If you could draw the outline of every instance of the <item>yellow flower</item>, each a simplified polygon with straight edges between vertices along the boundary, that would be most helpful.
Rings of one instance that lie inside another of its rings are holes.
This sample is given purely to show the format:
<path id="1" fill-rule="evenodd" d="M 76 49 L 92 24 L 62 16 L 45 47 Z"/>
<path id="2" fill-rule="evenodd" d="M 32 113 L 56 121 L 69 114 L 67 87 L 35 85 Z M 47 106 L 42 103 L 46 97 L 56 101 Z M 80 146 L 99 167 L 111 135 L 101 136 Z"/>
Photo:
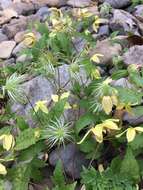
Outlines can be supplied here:
<path id="1" fill-rule="evenodd" d="M 97 142 L 100 143 L 104 142 L 103 141 L 103 133 L 106 133 L 111 131 L 112 130 L 116 130 L 114 131 L 119 130 L 120 130 L 120 129 L 116 123 L 117 122 L 119 122 L 119 120 L 115 119 L 110 119 L 106 120 L 100 124 L 96 125 L 97 126 L 93 127 L 89 130 L 87 132 L 80 142 L 76 143 L 79 144 L 81 144 L 86 138 L 90 133 L 93 133 L 95 137 Z"/>
<path id="2" fill-rule="evenodd" d="M 134 139 L 137 133 L 143 132 L 143 127 L 134 127 L 136 128 L 131 127 L 129 128 L 120 134 L 115 136 L 118 138 L 121 137 L 125 132 L 126 134 L 127 142 L 132 142 Z"/>
<path id="3" fill-rule="evenodd" d="M 70 92 L 64 92 L 64 93 L 59 96 L 60 95 L 52 95 L 51 97 L 54 102 L 59 102 L 57 101 L 61 100 L 65 98 L 68 98 L 70 94 Z"/>
<path id="4" fill-rule="evenodd" d="M 114 105 L 117 105 L 118 101 L 117 96 L 113 95 L 114 96 L 103 96 L 102 101 L 102 105 L 103 109 L 108 116 L 111 112 Z"/>
<path id="5" fill-rule="evenodd" d="M 46 105 L 47 103 L 47 101 L 43 101 L 45 100 L 41 101 L 38 101 L 35 103 L 35 107 L 34 108 L 35 112 L 38 112 L 40 110 L 45 113 L 48 114 L 48 109 Z"/>
<path id="6" fill-rule="evenodd" d="M 129 103 L 118 103 L 116 108 L 117 110 L 121 110 L 125 109 L 128 113 L 133 114 L 131 104 Z"/>
<path id="7" fill-rule="evenodd" d="M 99 70 L 95 68 L 95 69 L 92 70 L 90 76 L 91 74 L 91 78 L 92 80 L 101 78 L 101 76 Z"/>
<path id="8" fill-rule="evenodd" d="M 97 16 L 95 16 L 95 20 L 93 24 L 93 29 L 96 33 L 98 30 L 100 22 L 101 24 L 101 19 Z"/>
<path id="9" fill-rule="evenodd" d="M 15 143 L 14 137 L 10 134 L 10 135 L 3 134 L 5 135 L 0 136 L 0 140 L 2 140 L 3 148 L 7 150 L 8 151 L 14 147 Z"/>
<path id="10" fill-rule="evenodd" d="M 4 165 L 0 163 L 0 175 L 6 175 L 7 173 L 7 171 Z"/>
<path id="11" fill-rule="evenodd" d="M 78 9 L 77 13 L 76 11 L 77 14 L 75 15 L 79 18 L 77 19 L 80 20 L 83 18 L 87 18 L 92 16 L 94 14 L 90 12 L 87 8 L 82 8 L 84 9 Z"/>
<path id="12" fill-rule="evenodd" d="M 90 61 L 97 62 L 95 63 L 100 63 L 100 58 L 98 57 L 103 57 L 105 55 L 99 54 L 94 54 L 90 59 Z"/>
<path id="13" fill-rule="evenodd" d="M 69 97 L 70 93 L 71 92 L 64 92 L 63 94 L 59 95 L 53 95 L 51 96 L 52 100 L 56 103 L 61 100 Z M 67 109 L 71 109 L 72 108 L 68 102 L 67 101 L 64 108 Z"/>
<path id="14" fill-rule="evenodd" d="M 23 41 L 26 46 L 31 47 L 35 44 L 36 40 L 36 37 L 34 33 L 28 33 L 24 35 L 24 41 Z"/>

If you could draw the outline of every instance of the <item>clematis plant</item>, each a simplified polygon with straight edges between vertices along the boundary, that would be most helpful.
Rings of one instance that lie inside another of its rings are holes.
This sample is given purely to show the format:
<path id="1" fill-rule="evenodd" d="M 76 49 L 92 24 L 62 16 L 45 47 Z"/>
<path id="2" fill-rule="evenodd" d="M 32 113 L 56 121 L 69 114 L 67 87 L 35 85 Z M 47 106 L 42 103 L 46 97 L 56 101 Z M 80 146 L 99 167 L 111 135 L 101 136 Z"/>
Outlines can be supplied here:
<path id="1" fill-rule="evenodd" d="M 49 111 L 48 110 L 47 105 L 46 107 L 47 101 L 45 100 L 40 100 L 39 102 L 38 100 L 35 104 L 35 105 L 34 109 L 36 113 L 37 112 L 40 110 L 45 113 L 48 114 Z"/>
<path id="2" fill-rule="evenodd" d="M 98 124 L 94 127 L 93 127 L 87 131 L 87 132 L 80 142 L 77 143 L 80 144 L 85 140 L 87 136 L 91 133 L 95 136 L 96 140 L 98 143 L 102 143 L 104 139 L 103 136 L 104 132 L 106 135 L 107 131 L 109 133 L 112 131 L 116 131 L 120 130 L 120 129 L 117 124 L 118 121 L 119 123 L 119 120 L 117 119 L 108 119 L 104 121 L 100 124 Z"/>
<path id="3" fill-rule="evenodd" d="M 0 136 L 0 141 L 2 141 L 3 148 L 8 151 L 14 147 L 15 143 L 14 137 L 10 134 L 4 134 Z"/>
<path id="4" fill-rule="evenodd" d="M 28 47 L 32 47 L 35 43 L 37 39 L 34 33 L 30 32 L 31 33 L 28 33 L 24 35 L 24 39 L 23 43 Z"/>
<path id="5" fill-rule="evenodd" d="M 139 133 L 143 132 L 143 127 L 136 127 L 132 128 L 134 127 L 129 127 L 129 128 L 120 134 L 115 136 L 118 138 L 121 137 L 125 132 L 126 134 L 127 142 L 132 142 L 135 138 L 136 134 Z"/>

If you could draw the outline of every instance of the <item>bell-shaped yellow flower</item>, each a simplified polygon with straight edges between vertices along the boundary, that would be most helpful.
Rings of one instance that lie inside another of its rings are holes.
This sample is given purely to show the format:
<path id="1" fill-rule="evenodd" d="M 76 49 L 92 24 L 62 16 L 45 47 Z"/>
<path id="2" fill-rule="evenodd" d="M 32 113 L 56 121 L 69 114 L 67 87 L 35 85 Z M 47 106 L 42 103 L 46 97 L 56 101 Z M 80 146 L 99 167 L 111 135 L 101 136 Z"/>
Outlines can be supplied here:
<path id="1" fill-rule="evenodd" d="M 104 96 L 102 99 L 102 105 L 103 109 L 108 116 L 110 113 L 111 113 L 113 105 L 112 100 L 110 96 Z"/>
<path id="2" fill-rule="evenodd" d="M 104 139 L 103 138 L 103 133 L 107 133 L 108 131 L 108 133 L 113 130 L 114 131 L 120 130 L 120 129 L 116 123 L 120 121 L 117 119 L 108 119 L 106 120 L 100 124 L 99 124 L 94 127 L 93 127 L 89 130 L 87 132 L 80 142 L 76 143 L 79 144 L 81 144 L 86 138 L 90 133 L 94 134 L 95 137 L 97 142 L 100 143 L 102 143 Z"/>
<path id="3" fill-rule="evenodd" d="M 118 138 L 121 137 L 125 132 L 126 134 L 127 142 L 132 142 L 135 138 L 136 134 L 139 133 L 143 132 L 143 127 L 133 127 L 135 128 L 131 127 L 129 128 L 120 134 L 115 136 Z"/>
<path id="4" fill-rule="evenodd" d="M 56 103 L 61 100 L 69 97 L 70 93 L 71 92 L 64 92 L 63 94 L 59 95 L 53 95 L 51 96 L 52 100 Z M 71 109 L 72 108 L 68 102 L 66 102 L 64 109 Z"/>
<path id="5" fill-rule="evenodd" d="M 48 114 L 49 112 L 47 106 L 46 107 L 47 101 L 45 100 L 46 101 L 42 100 L 44 101 L 38 101 L 35 103 L 35 107 L 34 108 L 35 112 L 38 112 L 40 110 L 45 113 Z"/>
<path id="6" fill-rule="evenodd" d="M 87 18 L 92 16 L 94 14 L 90 12 L 87 8 L 81 8 L 83 9 L 78 8 L 80 9 L 76 10 L 76 17 L 79 19 L 77 20 L 81 20 L 83 18 Z"/>
<path id="7" fill-rule="evenodd" d="M 92 80 L 101 78 L 101 76 L 99 70 L 95 68 L 95 69 L 92 70 L 90 75 Z"/>
<path id="8" fill-rule="evenodd" d="M 10 134 L 10 135 L 5 134 L 1 136 L 0 135 L 0 140 L 2 140 L 3 148 L 8 151 L 14 147 L 15 143 L 14 137 Z"/>
<path id="9" fill-rule="evenodd" d="M 92 61 L 96 63 L 100 63 L 100 57 L 101 57 L 105 56 L 101 54 L 94 54 L 90 59 L 90 61 Z"/>
<path id="10" fill-rule="evenodd" d="M 101 19 L 97 16 L 95 16 L 95 21 L 93 23 L 93 29 L 96 33 L 98 30 L 100 22 L 101 24 Z"/>
<path id="11" fill-rule="evenodd" d="M 28 33 L 24 35 L 24 41 L 23 42 L 26 46 L 31 47 L 35 44 L 36 40 L 36 37 L 34 33 Z"/>
<path id="12" fill-rule="evenodd" d="M 6 175 L 7 173 L 6 167 L 2 164 L 0 162 L 0 175 Z"/>

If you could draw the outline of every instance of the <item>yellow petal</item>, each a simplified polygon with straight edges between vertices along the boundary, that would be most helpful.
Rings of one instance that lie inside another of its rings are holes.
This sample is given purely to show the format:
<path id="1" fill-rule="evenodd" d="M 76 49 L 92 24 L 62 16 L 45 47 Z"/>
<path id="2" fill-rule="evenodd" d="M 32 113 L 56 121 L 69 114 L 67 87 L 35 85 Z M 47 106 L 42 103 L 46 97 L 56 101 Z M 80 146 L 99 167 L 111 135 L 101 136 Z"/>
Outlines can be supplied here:
<path id="1" fill-rule="evenodd" d="M 101 77 L 100 73 L 98 69 L 94 69 L 93 71 L 92 69 L 91 75 L 91 79 L 97 79 L 101 78 Z"/>
<path id="2" fill-rule="evenodd" d="M 3 140 L 5 136 L 6 135 L 1 135 L 0 138 L 0 140 Z"/>
<path id="3" fill-rule="evenodd" d="M 136 130 L 133 128 L 128 128 L 127 131 L 126 135 L 127 139 L 128 143 L 129 142 L 133 141 L 136 135 Z"/>
<path id="4" fill-rule="evenodd" d="M 99 164 L 98 166 L 98 170 L 101 174 L 104 170 L 104 168 L 102 164 Z"/>
<path id="5" fill-rule="evenodd" d="M 70 94 L 70 92 L 64 92 L 60 97 L 60 99 L 68 98 Z"/>
<path id="6" fill-rule="evenodd" d="M 4 165 L 0 163 L 0 174 L 2 175 L 6 175 L 7 173 L 6 169 Z"/>
<path id="7" fill-rule="evenodd" d="M 95 135 L 96 139 L 97 142 L 102 143 L 103 141 L 103 128 L 102 124 L 98 124 L 100 125 L 97 125 L 93 128 L 91 130 L 94 135 Z"/>
<path id="8" fill-rule="evenodd" d="M 5 136 L 3 140 L 3 148 L 7 150 L 8 152 L 12 147 L 13 149 L 14 143 L 14 137 L 11 135 L 5 135 Z"/>
<path id="9" fill-rule="evenodd" d="M 47 106 L 46 108 L 46 104 L 45 106 L 44 104 L 40 106 L 40 110 L 43 112 L 48 114 L 49 112 Z"/>
<path id="10" fill-rule="evenodd" d="M 118 104 L 118 100 L 117 96 L 114 95 L 112 96 L 111 97 L 113 105 L 117 106 Z"/>
<path id="11" fill-rule="evenodd" d="M 68 102 L 67 101 L 64 107 L 64 109 L 68 110 L 66 109 L 71 109 L 72 108 Z"/>
<path id="12" fill-rule="evenodd" d="M 120 130 L 120 129 L 117 124 L 111 121 L 107 120 L 103 123 L 105 125 L 103 126 L 107 129 L 114 130 Z"/>
<path id="13" fill-rule="evenodd" d="M 108 116 L 110 113 L 111 113 L 113 105 L 112 100 L 110 96 L 104 96 L 102 100 L 102 105 L 103 109 Z"/>
<path id="14" fill-rule="evenodd" d="M 97 62 L 95 63 L 100 63 L 100 61 L 99 57 L 103 57 L 103 55 L 101 54 L 94 54 L 90 59 L 90 61 Z"/>
<path id="15" fill-rule="evenodd" d="M 59 96 L 57 95 L 52 95 L 51 97 L 54 102 L 58 102 L 59 100 Z"/>
<path id="16" fill-rule="evenodd" d="M 135 127 L 134 129 L 138 132 L 143 132 L 143 127 Z"/>

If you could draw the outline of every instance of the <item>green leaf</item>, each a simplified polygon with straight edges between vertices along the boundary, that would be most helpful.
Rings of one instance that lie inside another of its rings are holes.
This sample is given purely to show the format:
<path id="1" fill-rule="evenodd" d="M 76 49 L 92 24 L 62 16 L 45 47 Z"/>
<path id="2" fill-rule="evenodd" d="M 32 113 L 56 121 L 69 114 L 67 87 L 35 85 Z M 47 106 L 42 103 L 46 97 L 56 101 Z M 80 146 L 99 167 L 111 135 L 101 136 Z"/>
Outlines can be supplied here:
<path id="1" fill-rule="evenodd" d="M 136 136 L 134 140 L 135 141 L 130 142 L 129 144 L 132 149 L 133 150 L 137 150 L 141 148 L 143 148 L 143 134 L 142 133 L 137 135 Z"/>
<path id="2" fill-rule="evenodd" d="M 28 129 L 27 129 L 21 132 L 20 134 L 16 139 L 16 143 L 15 150 L 22 150 L 27 148 L 36 143 L 37 139 L 35 136 L 35 129 L 30 128 Z"/>
<path id="3" fill-rule="evenodd" d="M 128 104 L 128 103 L 135 104 L 139 104 L 143 101 L 142 100 L 143 93 L 136 91 L 135 90 L 121 87 L 114 87 L 116 88 L 118 92 L 118 96 L 120 100 L 120 102 L 122 102 Z"/>
<path id="4" fill-rule="evenodd" d="M 131 149 L 131 148 L 128 147 L 126 153 L 126 154 L 121 164 L 120 173 L 121 175 L 126 177 L 128 179 L 135 182 L 136 183 L 138 183 L 140 179 L 139 166 L 136 159 L 135 158 Z"/>
<path id="5" fill-rule="evenodd" d="M 18 115 L 16 119 L 17 123 L 17 127 L 22 130 L 28 129 L 29 127 L 28 122 L 27 124 L 23 117 L 19 116 Z"/>
<path id="6" fill-rule="evenodd" d="M 135 72 L 133 73 L 133 72 L 129 74 L 129 75 L 131 82 L 132 82 L 138 87 L 143 87 L 143 79 L 140 75 L 140 74 Z"/>
<path id="7" fill-rule="evenodd" d="M 88 113 L 80 117 L 80 119 L 76 122 L 75 126 L 76 134 L 79 134 L 80 131 L 89 125 L 93 123 L 94 123 L 95 119 L 95 116 L 91 115 L 93 114 Z"/>
<path id="8" fill-rule="evenodd" d="M 113 72 L 113 73 L 111 77 L 113 80 L 117 80 L 123 77 L 129 76 L 128 75 L 128 71 L 126 70 L 120 70 Z"/>
<path id="9" fill-rule="evenodd" d="M 62 186 L 65 184 L 63 172 L 63 169 L 61 161 L 59 160 L 54 171 L 53 181 L 55 185 Z"/>

